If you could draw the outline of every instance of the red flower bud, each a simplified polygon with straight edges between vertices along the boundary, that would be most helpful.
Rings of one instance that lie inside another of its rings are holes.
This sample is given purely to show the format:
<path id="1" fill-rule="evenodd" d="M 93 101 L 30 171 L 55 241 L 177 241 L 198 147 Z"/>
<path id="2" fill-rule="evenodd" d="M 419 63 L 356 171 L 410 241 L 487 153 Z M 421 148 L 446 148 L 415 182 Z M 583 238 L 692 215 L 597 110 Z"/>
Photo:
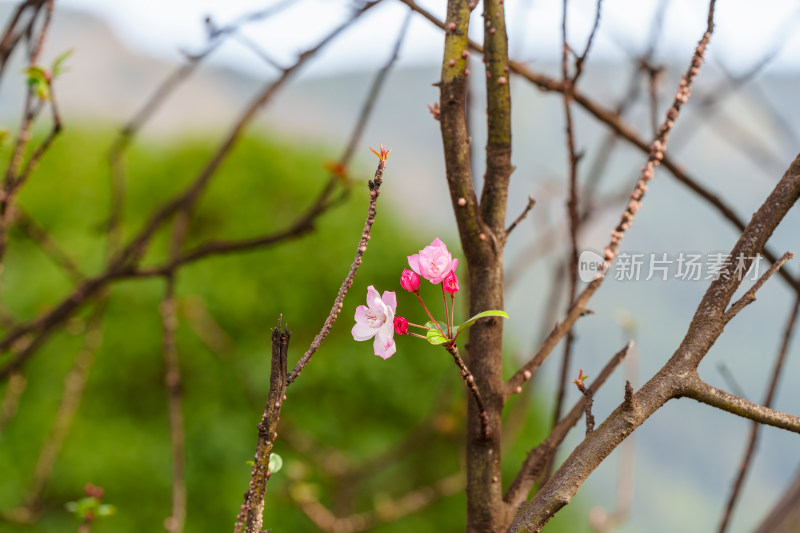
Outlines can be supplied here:
<path id="1" fill-rule="evenodd" d="M 443 289 L 450 294 L 454 294 L 459 291 L 458 279 L 454 271 L 451 271 L 448 275 L 442 282 Z"/>
<path id="2" fill-rule="evenodd" d="M 404 269 L 401 278 L 400 282 L 402 288 L 410 292 L 415 293 L 418 291 L 420 284 L 420 277 L 414 272 L 408 269 Z"/>
<path id="3" fill-rule="evenodd" d="M 408 330 L 408 321 L 404 317 L 398 316 L 394 318 L 394 329 L 396 334 L 401 335 L 406 334 Z"/>

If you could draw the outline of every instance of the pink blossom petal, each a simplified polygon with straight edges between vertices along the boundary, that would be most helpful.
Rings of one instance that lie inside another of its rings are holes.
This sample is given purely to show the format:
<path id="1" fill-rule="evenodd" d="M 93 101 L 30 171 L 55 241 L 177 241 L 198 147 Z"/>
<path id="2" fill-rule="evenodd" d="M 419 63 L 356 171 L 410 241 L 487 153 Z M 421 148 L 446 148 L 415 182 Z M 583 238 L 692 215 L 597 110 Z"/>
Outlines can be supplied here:
<path id="1" fill-rule="evenodd" d="M 379 330 L 375 338 L 373 345 L 375 355 L 387 359 L 396 353 L 396 344 L 391 334 L 388 338 L 382 335 L 382 330 Z"/>
<path id="2" fill-rule="evenodd" d="M 356 341 L 365 341 L 370 339 L 375 335 L 378 330 L 371 328 L 365 323 L 358 323 L 352 328 L 351 333 L 353 337 Z"/>
<path id="3" fill-rule="evenodd" d="M 367 304 L 371 310 L 376 311 L 375 306 L 374 308 L 374 303 L 376 299 L 380 300 L 380 294 L 371 284 L 368 288 L 366 302 L 367 300 Z"/>
<path id="4" fill-rule="evenodd" d="M 420 254 L 416 254 L 407 257 L 409 265 L 412 271 L 421 276 L 420 269 L 419 261 L 420 257 Z"/>
<path id="5" fill-rule="evenodd" d="M 356 309 L 354 317 L 357 323 L 367 323 L 369 316 L 370 311 L 368 307 L 363 305 L 359 305 Z"/>
<path id="6" fill-rule="evenodd" d="M 396 314 L 397 302 L 396 293 L 392 291 L 384 291 L 382 298 L 383 303 L 388 306 L 391 311 L 393 315 Z"/>

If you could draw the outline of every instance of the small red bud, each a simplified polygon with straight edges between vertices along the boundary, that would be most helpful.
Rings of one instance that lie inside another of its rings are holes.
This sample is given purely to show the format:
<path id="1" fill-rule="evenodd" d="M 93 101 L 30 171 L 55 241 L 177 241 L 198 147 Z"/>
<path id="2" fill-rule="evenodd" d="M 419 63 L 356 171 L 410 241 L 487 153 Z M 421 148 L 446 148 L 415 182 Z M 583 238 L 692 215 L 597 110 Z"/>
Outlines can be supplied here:
<path id="1" fill-rule="evenodd" d="M 407 333 L 409 325 L 407 319 L 400 316 L 395 317 L 393 324 L 394 326 L 395 333 L 399 335 L 403 335 Z"/>

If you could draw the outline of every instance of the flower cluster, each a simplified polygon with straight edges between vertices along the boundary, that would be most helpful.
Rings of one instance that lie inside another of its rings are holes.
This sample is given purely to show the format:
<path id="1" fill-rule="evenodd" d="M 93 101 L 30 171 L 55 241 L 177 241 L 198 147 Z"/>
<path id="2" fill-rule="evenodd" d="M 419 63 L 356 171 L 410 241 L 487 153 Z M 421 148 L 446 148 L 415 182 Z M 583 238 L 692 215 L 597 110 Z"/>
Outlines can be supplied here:
<path id="1" fill-rule="evenodd" d="M 354 340 L 361 341 L 373 339 L 374 354 L 386 359 L 396 352 L 395 333 L 399 335 L 409 335 L 424 339 L 433 344 L 444 344 L 452 346 L 460 333 L 480 318 L 490 316 L 509 317 L 504 312 L 492 310 L 479 313 L 461 325 L 454 327 L 455 294 L 459 291 L 459 282 L 455 271 L 460 260 L 452 257 L 445 244 L 437 237 L 431 244 L 407 258 L 410 269 L 404 269 L 400 277 L 400 284 L 402 288 L 416 296 L 430 321 L 423 325 L 413 323 L 401 316 L 396 315 L 397 301 L 395 292 L 387 291 L 381 296 L 373 286 L 368 286 L 367 305 L 359 305 L 355 314 L 356 325 L 351 329 Z M 435 285 L 440 285 L 444 304 L 445 322 L 437 321 L 426 306 L 419 292 L 421 281 L 420 276 Z M 409 327 L 425 330 L 425 335 L 409 331 Z"/>

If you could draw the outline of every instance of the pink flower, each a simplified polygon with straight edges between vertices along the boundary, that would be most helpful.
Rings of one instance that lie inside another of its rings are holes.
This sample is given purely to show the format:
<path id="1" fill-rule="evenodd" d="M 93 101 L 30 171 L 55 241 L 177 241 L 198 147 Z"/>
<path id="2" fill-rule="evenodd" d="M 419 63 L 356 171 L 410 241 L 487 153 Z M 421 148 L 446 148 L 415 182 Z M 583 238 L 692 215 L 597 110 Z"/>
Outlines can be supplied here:
<path id="1" fill-rule="evenodd" d="M 409 324 L 407 320 L 404 317 L 398 316 L 394 320 L 394 330 L 396 334 L 401 335 L 406 334 L 408 330 Z"/>
<path id="2" fill-rule="evenodd" d="M 402 288 L 410 292 L 415 293 L 418 291 L 420 284 L 420 278 L 416 273 L 411 271 L 407 269 L 404 269 L 401 276 L 400 282 Z"/>
<path id="3" fill-rule="evenodd" d="M 443 242 L 437 238 L 428 246 L 427 246 L 417 254 L 408 257 L 408 261 L 410 266 L 413 271 L 428 280 L 434 284 L 441 283 L 445 277 L 456 269 L 458 264 L 458 259 L 453 259 L 450 253 Z"/>
<path id="4" fill-rule="evenodd" d="M 459 291 L 458 279 L 454 271 L 451 271 L 443 281 L 443 290 L 451 294 L 454 294 Z"/>
<path id="5" fill-rule="evenodd" d="M 355 340 L 360 341 L 368 340 L 374 337 L 374 353 L 384 359 L 391 357 L 396 351 L 396 345 L 394 339 L 394 318 L 397 305 L 395 292 L 385 291 L 381 297 L 373 285 L 369 285 L 367 295 L 367 306 L 361 305 L 357 307 L 355 314 L 356 325 L 352 328 L 351 332 Z"/>

